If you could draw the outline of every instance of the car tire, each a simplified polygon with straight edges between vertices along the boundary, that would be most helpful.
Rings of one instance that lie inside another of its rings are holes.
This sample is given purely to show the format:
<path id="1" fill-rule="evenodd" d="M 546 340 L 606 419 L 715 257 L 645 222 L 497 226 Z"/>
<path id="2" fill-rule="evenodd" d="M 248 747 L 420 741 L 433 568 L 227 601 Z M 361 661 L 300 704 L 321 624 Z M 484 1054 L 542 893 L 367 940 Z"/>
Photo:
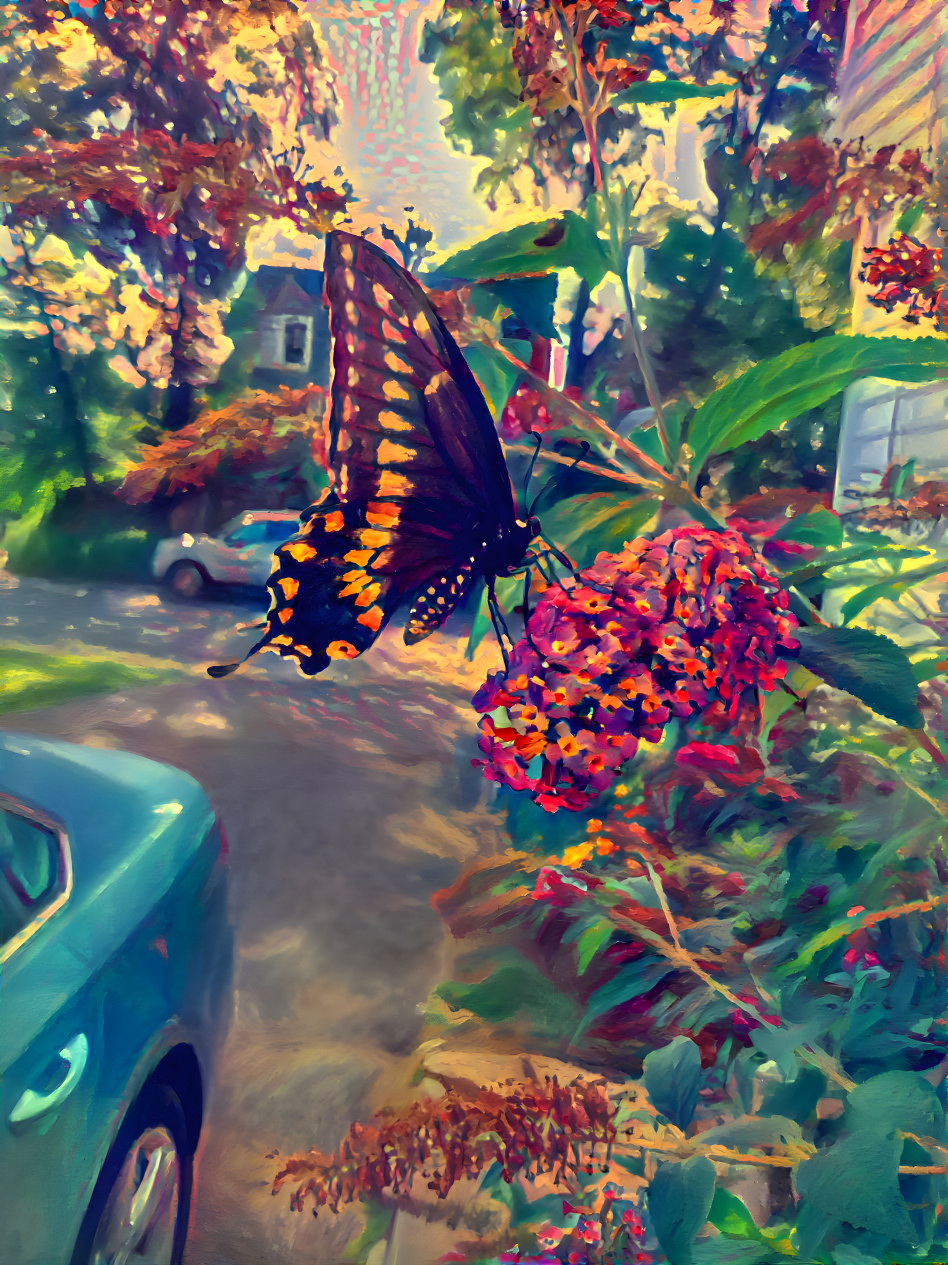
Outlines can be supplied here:
<path id="1" fill-rule="evenodd" d="M 164 578 L 164 582 L 174 597 L 184 600 L 197 598 L 205 589 L 207 582 L 207 576 L 199 566 L 190 562 L 182 561 L 174 564 L 167 572 Z"/>
<path id="2" fill-rule="evenodd" d="M 147 1261 L 149 1265 L 181 1265 L 187 1235 L 193 1180 L 193 1148 L 182 1103 L 172 1088 L 159 1083 L 147 1086 L 127 1114 L 99 1174 L 71 1260 L 71 1265 L 106 1265 L 133 1260 Z"/>

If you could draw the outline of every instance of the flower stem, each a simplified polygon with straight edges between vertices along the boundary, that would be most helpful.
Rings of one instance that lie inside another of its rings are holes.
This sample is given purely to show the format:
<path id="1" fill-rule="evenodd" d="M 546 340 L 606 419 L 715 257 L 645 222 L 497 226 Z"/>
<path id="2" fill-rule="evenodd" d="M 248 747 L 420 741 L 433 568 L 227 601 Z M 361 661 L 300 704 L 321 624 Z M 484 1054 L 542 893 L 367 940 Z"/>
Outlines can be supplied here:
<path id="1" fill-rule="evenodd" d="M 687 949 L 683 945 L 660 878 L 647 857 L 640 855 L 637 858 L 646 870 L 651 884 L 656 894 L 673 942 L 673 949 L 666 945 L 666 955 L 673 961 L 686 967 L 709 987 L 725 998 L 734 1006 L 759 1022 L 759 1013 L 753 1005 L 744 1001 L 704 970 Z M 854 1088 L 856 1083 L 846 1076 L 833 1057 L 818 1047 L 810 1045 L 802 1045 L 796 1050 L 805 1060 L 820 1069 L 826 1076 L 848 1091 Z M 661 941 L 661 936 L 654 939 Z M 653 937 L 648 937 L 650 943 Z"/>

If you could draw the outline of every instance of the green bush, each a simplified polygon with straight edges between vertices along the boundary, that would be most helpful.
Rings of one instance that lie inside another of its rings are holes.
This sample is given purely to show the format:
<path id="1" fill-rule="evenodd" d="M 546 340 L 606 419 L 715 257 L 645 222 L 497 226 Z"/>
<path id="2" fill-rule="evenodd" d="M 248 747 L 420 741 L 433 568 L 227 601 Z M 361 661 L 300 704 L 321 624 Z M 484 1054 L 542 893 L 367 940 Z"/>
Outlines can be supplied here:
<path id="1" fill-rule="evenodd" d="M 47 520 L 30 530 L 21 528 L 21 523 L 9 528 L 5 539 L 9 569 L 17 575 L 56 578 L 142 582 L 150 579 L 150 563 L 159 535 L 141 528 L 125 528 L 87 539 L 56 529 Z"/>

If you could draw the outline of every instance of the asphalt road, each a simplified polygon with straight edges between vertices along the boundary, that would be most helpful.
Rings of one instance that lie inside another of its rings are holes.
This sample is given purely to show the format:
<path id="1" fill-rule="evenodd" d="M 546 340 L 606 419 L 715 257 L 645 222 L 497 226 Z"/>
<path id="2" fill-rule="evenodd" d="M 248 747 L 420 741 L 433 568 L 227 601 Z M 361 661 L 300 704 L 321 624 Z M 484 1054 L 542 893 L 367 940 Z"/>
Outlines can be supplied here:
<path id="1" fill-rule="evenodd" d="M 182 767 L 200 780 L 224 818 L 232 850 L 232 904 L 238 954 L 234 1019 L 218 1073 L 200 1163 L 188 1265 L 332 1265 L 357 1226 L 352 1216 L 292 1214 L 286 1198 L 270 1196 L 271 1152 L 334 1146 L 352 1120 L 385 1101 L 389 1088 L 401 1085 L 421 1028 L 420 1006 L 446 968 L 447 941 L 429 897 L 454 878 L 462 861 L 497 843 L 487 786 L 469 765 L 475 751 L 473 719 L 467 705 L 477 673 L 462 664 L 460 639 L 441 637 L 407 651 L 391 634 L 363 661 L 333 664 L 330 673 L 310 682 L 270 655 L 249 671 L 217 682 L 205 676 L 201 665 L 233 657 L 252 634 L 235 632 L 235 624 L 255 618 L 253 605 L 169 605 L 146 589 L 56 585 L 0 576 L 0 634 L 20 643 L 143 651 L 193 668 L 183 680 L 7 718 L 6 727 L 135 751 Z M 423 1265 L 451 1246 L 434 1232 L 403 1249 L 399 1260 Z"/>

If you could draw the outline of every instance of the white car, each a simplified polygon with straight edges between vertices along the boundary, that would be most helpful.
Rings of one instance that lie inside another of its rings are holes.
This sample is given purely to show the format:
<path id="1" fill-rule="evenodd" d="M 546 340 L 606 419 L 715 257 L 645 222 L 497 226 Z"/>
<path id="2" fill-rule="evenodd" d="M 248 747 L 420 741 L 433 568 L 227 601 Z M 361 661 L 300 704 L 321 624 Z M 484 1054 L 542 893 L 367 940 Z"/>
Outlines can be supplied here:
<path id="1" fill-rule="evenodd" d="M 273 552 L 279 544 L 293 536 L 298 529 L 300 510 L 260 510 L 243 512 L 220 528 L 215 535 L 185 533 L 159 542 L 152 561 L 152 573 L 179 597 L 194 598 L 210 583 L 264 587 L 270 575 Z"/>

